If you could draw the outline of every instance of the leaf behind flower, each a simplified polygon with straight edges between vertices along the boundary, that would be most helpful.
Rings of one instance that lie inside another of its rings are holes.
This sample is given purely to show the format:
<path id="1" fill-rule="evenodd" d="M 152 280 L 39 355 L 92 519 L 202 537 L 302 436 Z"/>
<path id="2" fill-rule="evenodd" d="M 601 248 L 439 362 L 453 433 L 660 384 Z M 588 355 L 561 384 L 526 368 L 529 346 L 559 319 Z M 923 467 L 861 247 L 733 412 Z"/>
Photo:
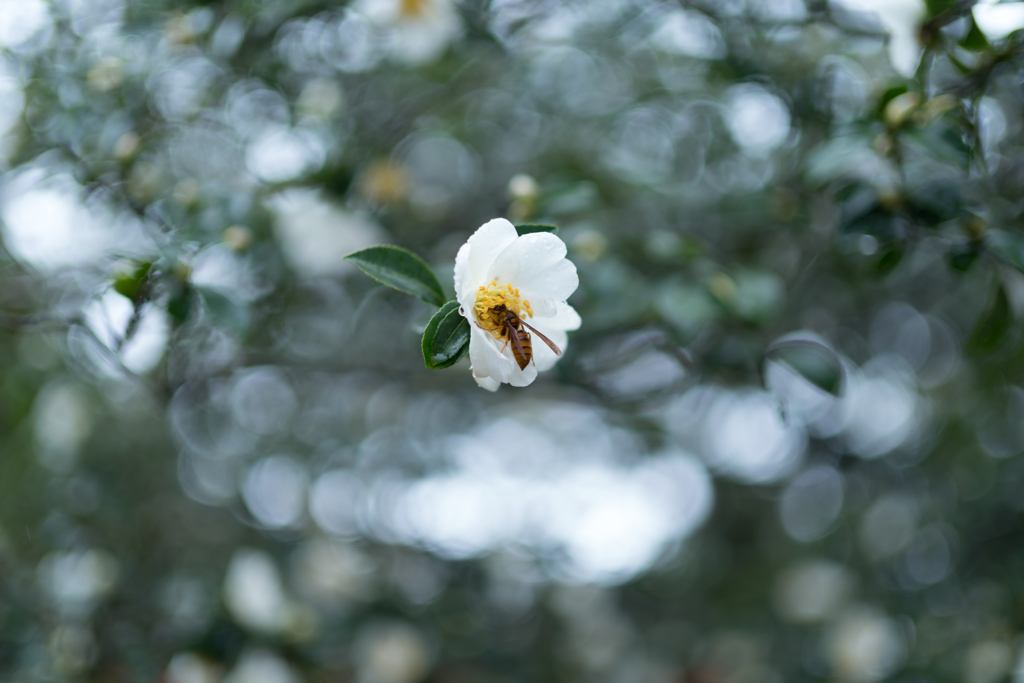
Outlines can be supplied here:
<path id="1" fill-rule="evenodd" d="M 361 250 L 345 256 L 345 260 L 349 261 L 373 279 L 384 285 L 419 298 L 427 303 L 437 306 L 445 305 L 445 297 L 439 281 L 425 261 L 411 251 L 392 245 L 380 245 Z"/>
<path id="2" fill-rule="evenodd" d="M 519 236 L 535 233 L 555 233 L 559 229 L 555 226 L 536 224 L 524 224 L 522 225 L 516 225 L 515 228 Z"/>
<path id="3" fill-rule="evenodd" d="M 422 338 L 421 345 L 425 366 L 429 369 L 441 369 L 449 367 L 460 361 L 468 353 L 470 334 L 469 322 L 460 314 L 458 301 L 449 301 L 431 318 L 426 327 Z"/>

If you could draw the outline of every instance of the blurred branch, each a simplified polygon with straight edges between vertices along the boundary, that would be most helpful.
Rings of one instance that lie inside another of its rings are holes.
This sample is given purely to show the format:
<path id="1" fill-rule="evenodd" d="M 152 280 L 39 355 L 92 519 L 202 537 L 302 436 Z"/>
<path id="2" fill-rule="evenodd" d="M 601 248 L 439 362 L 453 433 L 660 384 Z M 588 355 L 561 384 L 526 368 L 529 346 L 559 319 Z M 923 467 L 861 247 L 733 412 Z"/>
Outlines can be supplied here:
<path id="1" fill-rule="evenodd" d="M 938 30 L 947 25 L 970 13 L 974 5 L 977 4 L 978 0 L 958 0 L 953 6 L 941 12 L 922 25 L 920 32 L 924 44 L 930 44 L 931 41 L 924 39 L 933 37 L 937 34 Z"/>
<path id="2" fill-rule="evenodd" d="M 983 93 L 988 89 L 989 81 L 998 66 L 1008 62 L 1017 57 L 1020 49 L 1017 44 L 1012 44 L 1005 52 L 999 54 L 986 56 L 981 66 L 972 74 L 961 82 L 948 88 L 944 92 L 960 98 L 968 97 L 979 92 Z"/>
<path id="3" fill-rule="evenodd" d="M 77 318 L 64 318 L 42 315 L 18 314 L 0 311 L 0 327 L 9 330 L 38 332 L 68 329 L 72 325 L 82 321 Z"/>
<path id="4" fill-rule="evenodd" d="M 806 27 L 822 24 L 837 27 L 847 34 L 862 37 L 872 37 L 887 41 L 891 35 L 882 28 L 875 29 L 864 26 L 855 26 L 843 23 L 835 18 L 830 4 L 824 3 L 816 7 L 809 7 L 807 16 L 803 18 L 766 20 L 748 12 L 739 17 L 744 23 L 759 29 L 765 29 L 785 27 Z M 705 4 L 691 0 L 678 0 L 678 4 L 686 9 L 699 12 L 721 24 L 734 19 L 727 17 L 708 8 Z"/>

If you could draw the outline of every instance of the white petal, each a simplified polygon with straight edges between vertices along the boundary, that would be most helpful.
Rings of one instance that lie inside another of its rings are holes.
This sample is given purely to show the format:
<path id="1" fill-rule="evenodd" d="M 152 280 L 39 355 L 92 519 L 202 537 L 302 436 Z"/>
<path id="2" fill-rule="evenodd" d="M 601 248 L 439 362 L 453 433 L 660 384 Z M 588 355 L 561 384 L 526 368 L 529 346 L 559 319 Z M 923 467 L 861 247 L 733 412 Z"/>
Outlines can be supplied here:
<path id="1" fill-rule="evenodd" d="M 456 258 L 454 284 L 458 301 L 468 313 L 475 302 L 478 288 L 491 282 L 486 278 L 491 265 L 497 256 L 509 245 L 516 241 L 517 233 L 514 226 L 508 220 L 497 218 L 486 223 L 478 229 L 460 249 Z"/>
<path id="2" fill-rule="evenodd" d="M 533 335 L 533 359 L 538 372 L 543 372 L 552 368 L 559 358 L 542 340 Z M 564 353 L 568 343 L 568 336 L 566 332 L 562 330 L 549 330 L 542 333 L 549 339 Z"/>
<path id="3" fill-rule="evenodd" d="M 485 377 L 490 377 L 499 373 L 500 367 L 497 357 L 497 349 L 493 347 L 493 337 L 481 329 L 475 324 L 471 322 L 471 333 L 469 353 L 471 364 L 474 370 L 474 376 Z"/>
<path id="4" fill-rule="evenodd" d="M 479 386 L 491 392 L 497 391 L 501 383 L 493 378 L 487 377 L 478 377 L 474 371 L 473 376 Z"/>
<path id="5" fill-rule="evenodd" d="M 579 282 L 575 266 L 566 259 L 566 245 L 557 237 L 548 233 L 535 233 L 521 236 L 497 255 L 485 277 L 486 281 L 497 280 L 500 284 L 509 283 L 521 291 L 522 296 L 532 301 L 539 300 L 565 301 L 576 289 Z"/>
<path id="6" fill-rule="evenodd" d="M 975 5 L 972 9 L 976 24 L 989 41 L 995 41 L 1003 39 L 1013 31 L 1024 27 L 1024 3 L 1017 2 L 991 5 Z"/>
<path id="7" fill-rule="evenodd" d="M 454 286 L 457 300 L 458 300 L 462 309 L 461 313 L 468 318 L 472 322 L 469 312 L 472 308 L 475 301 L 476 294 L 467 277 L 469 266 L 471 247 L 469 241 L 461 246 L 457 254 L 456 259 L 454 273 Z M 462 286 L 463 281 L 467 283 L 465 287 Z"/>
<path id="8" fill-rule="evenodd" d="M 555 316 L 544 318 L 538 318 L 531 320 L 529 324 L 536 328 L 540 333 L 547 337 L 564 353 L 568 343 L 568 336 L 565 330 L 573 330 L 578 328 L 581 322 L 579 316 L 571 306 L 563 302 L 557 305 L 557 312 Z M 534 361 L 539 372 L 547 371 L 556 363 L 559 358 L 543 341 L 534 337 L 533 341 Z"/>
<path id="9" fill-rule="evenodd" d="M 538 371 L 534 363 L 528 364 L 524 370 L 520 370 L 513 358 L 513 368 L 508 379 L 508 383 L 517 387 L 525 387 L 532 383 L 537 377 Z"/>
<path id="10" fill-rule="evenodd" d="M 903 76 L 909 78 L 913 76 L 920 62 L 923 50 L 919 40 L 919 31 L 915 28 L 911 30 L 893 31 L 890 36 L 889 47 L 889 58 L 895 70 Z"/>
<path id="11" fill-rule="evenodd" d="M 471 327 L 470 352 L 471 365 L 474 369 L 474 374 L 480 377 L 490 377 L 500 382 L 510 383 L 512 374 L 520 372 L 511 352 L 511 348 L 493 337 L 493 336 L 473 323 Z"/>
<path id="12" fill-rule="evenodd" d="M 534 364 L 530 363 L 525 370 L 520 370 L 512 352 L 511 345 L 497 340 L 490 334 L 474 325 L 472 329 L 470 343 L 470 356 L 474 377 L 478 379 L 488 378 L 500 383 L 506 383 L 519 387 L 527 386 L 535 380 L 538 371 Z M 534 346 L 535 354 L 538 347 Z M 538 344 L 544 344 L 539 339 Z"/>
<path id="13" fill-rule="evenodd" d="M 572 306 L 564 302 L 559 302 L 554 315 L 543 319 L 538 318 L 536 325 L 533 320 L 529 322 L 546 334 L 548 329 L 574 330 L 579 328 L 581 324 L 581 319 L 579 315 Z"/>

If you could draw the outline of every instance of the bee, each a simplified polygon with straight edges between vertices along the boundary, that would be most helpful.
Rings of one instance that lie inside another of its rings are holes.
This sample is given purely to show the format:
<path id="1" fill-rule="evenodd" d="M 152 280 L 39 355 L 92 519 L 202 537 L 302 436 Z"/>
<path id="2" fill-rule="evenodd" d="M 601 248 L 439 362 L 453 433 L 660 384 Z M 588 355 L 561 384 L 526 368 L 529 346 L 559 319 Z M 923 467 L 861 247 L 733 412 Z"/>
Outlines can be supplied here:
<path id="1" fill-rule="evenodd" d="M 521 370 L 525 369 L 533 357 L 533 353 L 531 337 L 524 327 L 528 329 L 539 337 L 557 355 L 561 356 L 561 350 L 548 338 L 523 320 L 513 311 L 502 304 L 491 309 L 498 314 L 501 336 L 505 337 L 505 345 L 502 350 L 511 342 L 513 355 Z M 483 329 L 488 329 L 478 324 Z"/>

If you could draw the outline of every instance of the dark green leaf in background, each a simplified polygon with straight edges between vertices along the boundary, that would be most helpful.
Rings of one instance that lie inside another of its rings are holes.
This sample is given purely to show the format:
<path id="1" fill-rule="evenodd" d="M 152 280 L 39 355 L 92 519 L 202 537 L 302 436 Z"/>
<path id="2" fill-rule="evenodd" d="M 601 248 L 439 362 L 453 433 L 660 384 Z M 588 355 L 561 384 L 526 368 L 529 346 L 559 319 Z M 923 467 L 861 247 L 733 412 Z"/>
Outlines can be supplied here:
<path id="1" fill-rule="evenodd" d="M 947 180 L 936 180 L 928 182 L 908 184 L 907 193 L 908 212 L 915 224 L 932 227 L 950 220 L 960 217 L 964 204 L 961 188 L 958 184 Z"/>
<path id="2" fill-rule="evenodd" d="M 866 208 L 859 206 L 845 205 L 841 206 L 841 222 L 843 231 L 847 233 L 874 235 L 884 242 L 901 236 L 904 231 L 901 218 L 876 202 L 875 203 Z"/>
<path id="3" fill-rule="evenodd" d="M 429 369 L 441 369 L 449 367 L 461 360 L 468 352 L 469 347 L 470 329 L 469 322 L 459 311 L 459 302 L 449 301 L 437 311 L 428 323 L 423 334 L 421 345 L 425 366 Z"/>
<path id="4" fill-rule="evenodd" d="M 515 225 L 517 232 L 520 236 L 528 234 L 544 232 L 549 233 L 554 233 L 557 231 L 557 227 L 553 226 L 536 224 Z"/>
<path id="5" fill-rule="evenodd" d="M 382 245 L 369 248 L 349 254 L 345 258 L 379 283 L 419 298 L 427 303 L 439 306 L 445 305 L 445 298 L 441 286 L 431 269 L 419 256 L 403 248 L 391 245 Z"/>
<path id="6" fill-rule="evenodd" d="M 905 129 L 905 136 L 918 145 L 929 155 L 941 161 L 953 164 L 965 171 L 969 168 L 972 153 L 970 147 L 965 143 L 958 130 L 941 120 L 923 127 L 911 126 Z"/>
<path id="7" fill-rule="evenodd" d="M 990 230 L 986 236 L 986 246 L 1005 263 L 1024 273 L 1024 236 L 1019 234 L 1000 230 Z"/>
<path id="8" fill-rule="evenodd" d="M 881 118 L 883 115 L 886 107 L 893 99 L 910 91 L 906 83 L 887 88 L 880 97 L 878 102 L 877 111 L 877 117 Z"/>
<path id="9" fill-rule="evenodd" d="M 960 45 L 968 50 L 977 51 L 985 50 L 990 46 L 985 36 L 981 31 L 972 17 L 970 19 L 970 29 L 965 37 L 960 41 Z"/>
<path id="10" fill-rule="evenodd" d="M 821 186 L 852 172 L 869 162 L 876 156 L 871 146 L 872 134 L 871 130 L 858 130 L 851 133 L 826 140 L 819 144 L 808 153 L 805 159 L 805 180 L 813 186 Z"/>
<path id="11" fill-rule="evenodd" d="M 150 271 L 152 264 L 148 262 L 143 262 L 131 273 L 122 275 L 116 278 L 113 284 L 115 291 L 136 303 L 140 301 L 148 288 Z"/>
<path id="12" fill-rule="evenodd" d="M 995 296 L 989 308 L 983 315 L 968 344 L 969 348 L 980 351 L 989 351 L 997 347 L 1012 325 L 1013 321 L 1012 311 L 1006 291 L 1002 283 L 997 283 Z"/>
<path id="13" fill-rule="evenodd" d="M 878 259 L 876 267 L 879 274 L 886 275 L 892 272 L 902 261 L 906 253 L 906 244 L 903 242 L 896 242 L 883 249 Z"/>
<path id="14" fill-rule="evenodd" d="M 251 313 L 247 304 L 236 300 L 216 290 L 204 287 L 196 287 L 206 310 L 218 326 L 237 336 L 242 336 L 248 331 L 251 321 Z"/>
<path id="15" fill-rule="evenodd" d="M 177 292 L 172 295 L 167 304 L 167 312 L 177 324 L 183 324 L 188 318 L 191 312 L 193 303 L 192 300 L 194 293 L 191 287 L 183 283 L 179 288 Z"/>
<path id="16" fill-rule="evenodd" d="M 952 245 L 947 254 L 948 261 L 951 268 L 965 273 L 973 265 L 980 253 L 979 244 L 973 241 L 966 243 Z"/>
<path id="17" fill-rule="evenodd" d="M 837 396 L 841 394 L 844 372 L 842 365 L 836 353 L 825 345 L 811 340 L 792 339 L 774 343 L 766 351 L 766 359 L 783 363 L 820 389 Z"/>
<path id="18" fill-rule="evenodd" d="M 955 0 L 925 0 L 925 4 L 927 8 L 929 15 L 933 17 L 945 11 L 952 9 L 956 4 Z"/>

